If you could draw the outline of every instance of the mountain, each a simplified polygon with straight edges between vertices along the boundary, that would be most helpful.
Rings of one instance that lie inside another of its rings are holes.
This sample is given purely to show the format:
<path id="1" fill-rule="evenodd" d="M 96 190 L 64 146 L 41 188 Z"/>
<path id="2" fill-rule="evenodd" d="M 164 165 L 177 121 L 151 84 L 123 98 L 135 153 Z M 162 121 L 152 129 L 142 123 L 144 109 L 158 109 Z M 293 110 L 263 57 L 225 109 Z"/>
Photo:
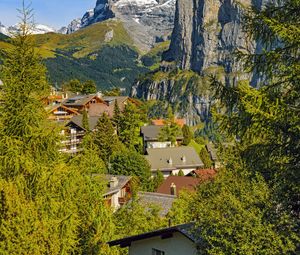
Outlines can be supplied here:
<path id="1" fill-rule="evenodd" d="M 202 121 L 209 119 L 209 115 L 207 110 L 210 106 L 210 91 L 207 77 L 212 74 L 217 76 L 221 79 L 225 80 L 225 74 L 229 74 L 229 78 L 233 80 L 249 79 L 250 77 L 242 72 L 238 63 L 234 60 L 233 55 L 236 50 L 252 52 L 260 50 L 261 45 L 254 41 L 250 41 L 243 31 L 242 24 L 243 14 L 246 7 L 253 6 L 261 9 L 266 2 L 262 0 L 245 0 L 241 1 L 231 0 L 204 0 L 200 1 L 182 0 L 177 0 L 175 18 L 175 23 L 171 38 L 169 50 L 164 53 L 160 69 L 141 78 L 134 85 L 132 89 L 132 96 L 136 96 L 147 100 L 152 99 L 163 101 L 172 106 L 176 110 L 178 115 L 187 118 L 189 123 L 192 124 L 199 122 L 199 116 Z M 253 75 L 252 80 L 254 85 L 258 78 Z"/>
<path id="2" fill-rule="evenodd" d="M 40 24 L 35 24 L 35 27 L 32 29 L 30 31 L 31 34 L 43 34 L 48 33 L 55 32 L 57 31 L 53 28 L 46 25 Z M 19 25 L 17 24 L 13 26 L 5 27 L 0 21 L 0 33 L 4 34 L 8 36 L 12 36 L 10 35 L 20 32 Z"/>
<path id="3" fill-rule="evenodd" d="M 92 24 L 114 18 L 120 20 L 129 34 L 133 39 L 136 46 L 144 51 L 148 51 L 155 43 L 165 41 L 171 33 L 174 25 L 175 4 L 176 0 L 97 0 L 95 8 L 86 12 L 80 20 L 76 19 L 69 25 L 68 33 L 71 33 L 80 29 L 91 25 Z"/>

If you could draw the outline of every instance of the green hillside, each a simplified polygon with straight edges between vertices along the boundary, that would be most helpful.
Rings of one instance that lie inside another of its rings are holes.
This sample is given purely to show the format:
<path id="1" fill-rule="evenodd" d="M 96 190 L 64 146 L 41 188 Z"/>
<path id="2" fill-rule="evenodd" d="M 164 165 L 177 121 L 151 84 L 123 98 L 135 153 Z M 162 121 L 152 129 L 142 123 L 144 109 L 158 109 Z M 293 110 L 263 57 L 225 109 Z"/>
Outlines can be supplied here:
<path id="1" fill-rule="evenodd" d="M 133 41 L 124 28 L 121 22 L 116 20 L 111 20 L 94 24 L 69 35 L 51 33 L 39 35 L 33 35 L 37 45 L 37 50 L 41 55 L 48 70 L 49 81 L 54 85 L 61 86 L 62 83 L 71 79 L 78 79 L 82 81 L 91 79 L 96 82 L 98 89 L 105 90 L 114 87 L 126 88 L 128 93 L 134 80 L 148 72 L 158 67 L 161 57 L 162 52 L 168 47 L 169 42 L 159 44 L 144 56 L 141 56 L 141 52 L 134 45 Z M 0 34 L 0 49 L 10 47 L 10 44 L 6 41 L 7 37 Z"/>

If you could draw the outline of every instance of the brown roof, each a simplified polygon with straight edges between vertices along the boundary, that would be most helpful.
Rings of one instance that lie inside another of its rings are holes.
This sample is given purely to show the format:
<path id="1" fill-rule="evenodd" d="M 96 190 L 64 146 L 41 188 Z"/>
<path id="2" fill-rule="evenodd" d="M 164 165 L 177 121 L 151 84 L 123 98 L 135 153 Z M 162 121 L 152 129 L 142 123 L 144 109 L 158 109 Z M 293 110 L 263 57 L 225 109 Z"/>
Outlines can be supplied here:
<path id="1" fill-rule="evenodd" d="M 104 103 L 97 103 L 95 104 L 91 104 L 88 112 L 89 116 L 102 116 L 104 112 L 105 113 L 109 116 L 108 117 L 112 118 L 114 113 L 114 104 L 112 105 L 108 105 Z"/>
<path id="2" fill-rule="evenodd" d="M 151 124 L 157 126 L 161 126 L 165 125 L 165 120 L 163 119 L 155 119 L 151 121 Z M 186 124 L 186 120 L 184 119 L 175 119 L 175 123 L 181 127 Z"/>
<path id="3" fill-rule="evenodd" d="M 199 184 L 200 184 L 201 180 L 200 178 L 181 176 L 169 176 L 160 186 L 157 190 L 158 193 L 167 194 L 171 195 L 171 185 L 174 184 L 176 185 L 176 189 L 177 195 L 180 191 L 184 190 L 187 190 L 194 191 Z"/>
<path id="4" fill-rule="evenodd" d="M 197 170 L 194 170 L 193 172 L 197 178 L 198 177 L 202 182 L 205 181 L 214 179 L 217 173 L 218 172 L 214 169 L 201 169 Z"/>

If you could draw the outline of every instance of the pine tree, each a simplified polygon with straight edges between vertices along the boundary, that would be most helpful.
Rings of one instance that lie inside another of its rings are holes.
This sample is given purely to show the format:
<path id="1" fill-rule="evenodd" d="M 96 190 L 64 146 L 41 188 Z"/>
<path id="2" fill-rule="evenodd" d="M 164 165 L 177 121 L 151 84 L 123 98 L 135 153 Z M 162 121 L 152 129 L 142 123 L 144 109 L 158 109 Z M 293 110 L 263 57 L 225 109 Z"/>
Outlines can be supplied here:
<path id="1" fill-rule="evenodd" d="M 142 142 L 140 138 L 140 127 L 141 127 L 143 123 L 141 114 L 139 110 L 134 104 L 130 103 L 128 103 L 125 107 L 125 108 L 122 115 L 121 121 L 119 127 L 119 136 L 120 140 L 127 148 L 139 150 L 140 147 Z"/>
<path id="2" fill-rule="evenodd" d="M 300 67 L 299 56 L 300 48 L 299 11 L 300 5 L 299 1 L 288 0 L 278 3 L 278 5 L 270 4 L 261 11 L 249 11 L 245 20 L 245 28 L 252 37 L 264 43 L 264 48 L 261 53 L 247 54 L 240 52 L 239 56 L 246 69 L 263 75 L 264 79 L 259 89 L 254 89 L 245 82 L 241 82 L 235 86 L 229 87 L 214 79 L 213 85 L 216 89 L 216 98 L 221 100 L 223 109 L 227 112 L 220 117 L 221 129 L 226 136 L 239 139 L 237 144 L 245 164 L 254 173 L 259 171 L 276 190 L 279 204 L 288 211 L 292 211 L 295 215 L 299 215 L 299 205 L 300 189 L 298 184 L 299 178 L 300 145 L 298 141 L 300 136 L 299 100 L 300 90 Z"/>
<path id="3" fill-rule="evenodd" d="M 103 114 L 99 119 L 95 128 L 96 130 L 94 133 L 94 141 L 95 143 L 98 147 L 99 151 L 99 155 L 106 164 L 107 166 L 109 163 L 111 155 L 112 157 L 113 152 L 120 150 L 121 145 L 118 139 L 118 137 L 110 119 L 108 118 L 107 114 L 103 113 Z"/>
<path id="4" fill-rule="evenodd" d="M 82 116 L 82 125 L 84 129 L 85 129 L 87 133 L 90 131 L 89 124 L 89 117 L 86 109 L 84 109 Z"/>
<path id="5" fill-rule="evenodd" d="M 200 158 L 202 161 L 204 165 L 204 168 L 211 168 L 213 165 L 213 163 L 208 152 L 205 147 L 200 151 Z"/>
<path id="6" fill-rule="evenodd" d="M 102 197 L 103 185 L 97 183 L 87 174 L 77 166 L 65 164 L 64 159 L 58 151 L 58 144 L 60 143 L 58 130 L 47 121 L 47 116 L 41 100 L 48 95 L 49 87 L 46 80 L 45 69 L 35 51 L 33 39 L 29 34 L 31 10 L 27 9 L 23 3 L 21 33 L 12 39 L 13 48 L 7 51 L 1 78 L 3 82 L 1 94 L 0 133 L 0 254 L 54 254 L 86 254 L 87 246 L 95 252 L 89 254 L 109 254 L 101 251 L 106 248 L 100 244 L 107 241 L 112 237 L 113 224 L 109 219 L 111 214 L 104 205 Z"/>
<path id="7" fill-rule="evenodd" d="M 118 104 L 117 100 L 115 100 L 114 109 L 114 115 L 112 120 L 113 124 L 113 125 L 117 131 L 118 137 L 120 134 L 120 127 L 122 119 L 122 114 Z"/>
<path id="8" fill-rule="evenodd" d="M 178 173 L 178 176 L 185 176 L 183 170 L 181 168 Z"/>
<path id="9" fill-rule="evenodd" d="M 193 138 L 193 134 L 189 126 L 185 125 L 182 128 L 182 133 L 184 138 L 182 144 L 187 146 L 187 144 L 188 146 Z"/>

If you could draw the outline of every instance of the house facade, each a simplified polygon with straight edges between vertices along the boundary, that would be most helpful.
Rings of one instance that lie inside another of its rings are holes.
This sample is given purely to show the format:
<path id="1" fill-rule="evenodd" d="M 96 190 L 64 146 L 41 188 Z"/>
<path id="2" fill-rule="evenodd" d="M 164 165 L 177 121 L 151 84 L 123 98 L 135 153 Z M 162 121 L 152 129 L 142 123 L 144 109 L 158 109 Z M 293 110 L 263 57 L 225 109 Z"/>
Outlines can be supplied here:
<path id="1" fill-rule="evenodd" d="M 171 142 L 172 141 L 159 141 L 159 135 L 161 131 L 161 129 L 165 126 L 151 125 L 147 125 L 149 126 L 145 126 L 141 127 L 141 135 L 143 139 L 144 150 L 151 149 L 165 148 L 174 147 Z M 175 146 L 181 144 L 183 140 L 183 135 L 181 134 L 176 138 L 176 142 Z"/>
<path id="2" fill-rule="evenodd" d="M 147 154 L 145 157 L 148 161 L 151 167 L 152 174 L 156 174 L 157 171 L 161 171 L 166 179 L 169 175 L 177 175 L 181 169 L 186 176 L 191 172 L 197 169 L 203 168 L 204 165 L 194 148 L 185 146 L 180 147 L 166 148 L 154 148 L 156 149 L 150 148 L 146 150 Z"/>
<path id="3" fill-rule="evenodd" d="M 133 179 L 129 176 L 121 176 L 105 175 L 104 178 L 107 183 L 107 189 L 103 196 L 107 205 L 115 211 L 125 204 L 131 199 L 132 195 L 131 184 L 131 179 Z"/>
<path id="4" fill-rule="evenodd" d="M 189 224 L 180 225 L 159 230 L 142 234 L 140 235 L 129 237 L 118 240 L 112 241 L 108 243 L 111 246 L 129 247 L 129 255 L 194 255 L 199 254 L 199 243 L 198 238 L 195 234 L 194 228 L 194 224 L 191 223 Z"/>

